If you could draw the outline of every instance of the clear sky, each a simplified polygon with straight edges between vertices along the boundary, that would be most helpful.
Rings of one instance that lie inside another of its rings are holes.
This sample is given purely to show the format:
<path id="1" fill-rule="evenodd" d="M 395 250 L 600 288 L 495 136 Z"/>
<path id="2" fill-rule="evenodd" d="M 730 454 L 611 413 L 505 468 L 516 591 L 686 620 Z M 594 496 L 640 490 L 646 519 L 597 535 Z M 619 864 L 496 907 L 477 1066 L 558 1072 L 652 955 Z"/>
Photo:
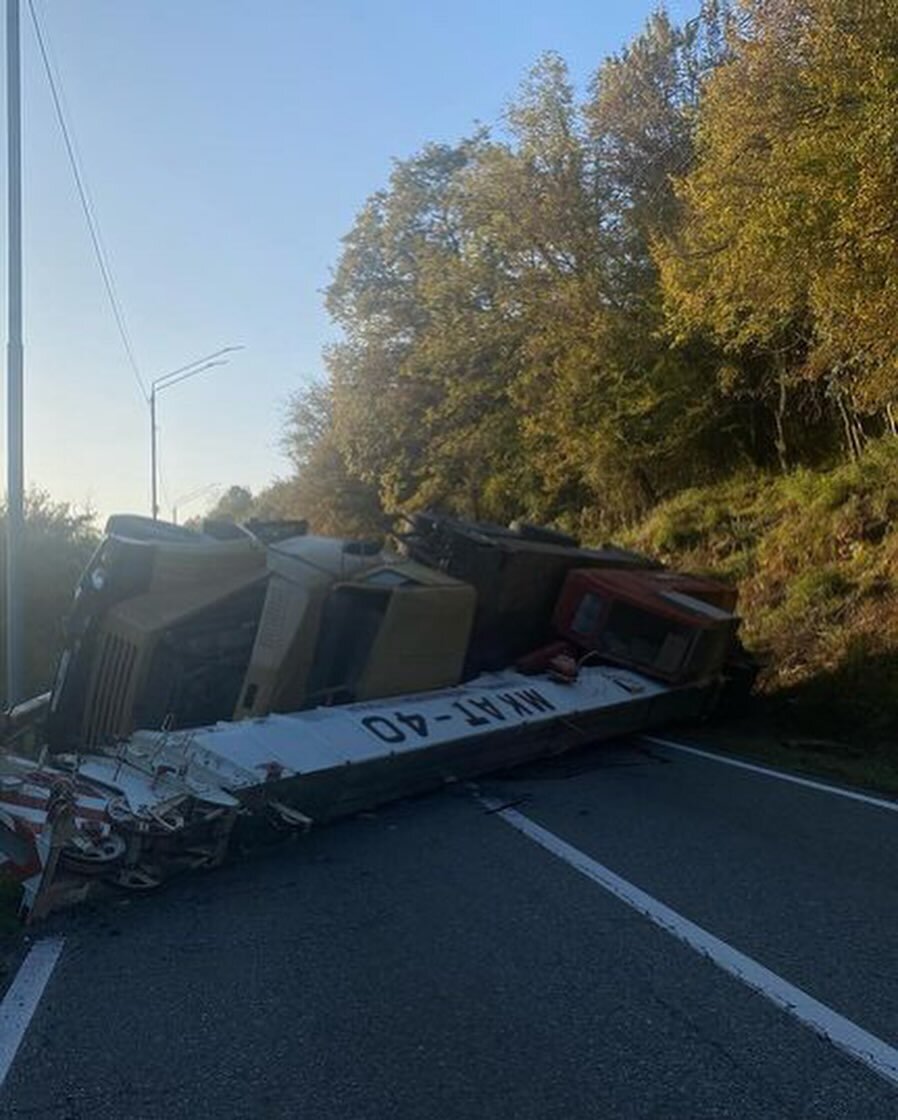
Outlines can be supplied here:
<path id="1" fill-rule="evenodd" d="M 478 123 L 495 123 L 528 67 L 548 48 L 562 53 L 581 87 L 602 58 L 623 46 L 657 5 L 650 1 L 548 0 L 488 3 L 464 0 L 438 4 L 406 0 L 34 0 L 62 82 L 70 119 L 139 365 L 147 380 L 226 345 L 245 345 L 229 362 L 159 396 L 163 515 L 176 500 L 207 486 L 239 483 L 258 489 L 288 469 L 279 446 L 285 403 L 294 389 L 322 372 L 321 347 L 336 335 L 322 307 L 322 294 L 344 235 L 365 198 L 386 183 L 393 158 L 408 156 L 428 140 L 454 141 Z M 26 2 L 22 0 L 25 200 L 26 477 L 56 497 L 101 511 L 147 511 L 149 502 L 149 426 L 147 409 L 124 354 L 92 252 L 39 57 Z M 677 21 L 694 16 L 699 0 L 671 0 L 666 7 Z M 203 509 L 197 497 L 183 515 Z"/>

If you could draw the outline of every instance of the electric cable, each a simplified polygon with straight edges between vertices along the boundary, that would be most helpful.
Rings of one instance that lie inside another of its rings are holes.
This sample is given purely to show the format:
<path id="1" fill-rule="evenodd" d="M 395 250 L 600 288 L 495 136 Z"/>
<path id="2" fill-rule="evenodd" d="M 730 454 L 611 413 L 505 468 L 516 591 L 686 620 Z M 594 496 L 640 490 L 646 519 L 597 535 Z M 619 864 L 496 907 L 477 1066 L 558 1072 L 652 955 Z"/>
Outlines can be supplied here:
<path id="1" fill-rule="evenodd" d="M 103 249 L 97 220 L 93 211 L 62 104 L 61 81 L 54 73 L 50 60 L 45 39 L 33 0 L 27 1 L 41 57 L 50 88 L 53 103 L 96 259 L 118 331 L 131 369 L 145 402 L 149 400 L 149 394 L 132 346 L 110 268 Z"/>

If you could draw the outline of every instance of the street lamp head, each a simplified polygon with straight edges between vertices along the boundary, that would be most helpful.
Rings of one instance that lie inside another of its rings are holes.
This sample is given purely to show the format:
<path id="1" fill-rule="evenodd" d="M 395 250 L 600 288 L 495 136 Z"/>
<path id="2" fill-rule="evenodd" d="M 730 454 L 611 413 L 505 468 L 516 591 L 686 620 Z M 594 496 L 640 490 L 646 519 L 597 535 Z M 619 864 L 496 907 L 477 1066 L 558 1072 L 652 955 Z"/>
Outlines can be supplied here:
<path id="1" fill-rule="evenodd" d="M 192 362 L 163 374 L 151 381 L 147 401 L 150 413 L 151 459 L 151 510 L 154 521 L 158 516 L 156 399 L 158 393 L 211 368 L 227 364 L 228 359 L 223 356 L 243 349 L 243 345 L 225 347 Z"/>
<path id="2" fill-rule="evenodd" d="M 151 392 L 155 393 L 188 379 L 211 368 L 228 364 L 227 358 L 213 361 L 208 361 L 198 366 L 183 371 L 173 371 L 154 380 L 151 384 Z"/>
<path id="3" fill-rule="evenodd" d="M 162 382 L 169 383 L 182 379 L 180 375 L 187 375 L 207 369 L 212 365 L 224 364 L 227 360 L 219 361 L 224 355 L 239 351 L 245 348 L 242 344 L 222 348 L 161 375 L 151 382 L 151 390 L 160 387 Z"/>

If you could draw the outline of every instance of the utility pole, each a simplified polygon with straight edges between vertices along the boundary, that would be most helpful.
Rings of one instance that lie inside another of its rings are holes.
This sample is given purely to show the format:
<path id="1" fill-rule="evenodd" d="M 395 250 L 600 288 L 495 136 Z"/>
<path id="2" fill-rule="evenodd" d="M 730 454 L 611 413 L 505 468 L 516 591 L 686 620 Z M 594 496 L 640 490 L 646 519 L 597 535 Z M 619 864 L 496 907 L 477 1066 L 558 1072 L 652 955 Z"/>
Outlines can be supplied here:
<path id="1" fill-rule="evenodd" d="M 6 0 L 7 113 L 8 155 L 7 171 L 8 185 L 8 328 L 7 351 L 7 429 L 8 441 L 6 541 L 6 704 L 11 707 L 22 699 L 23 675 L 23 595 L 24 492 L 22 284 L 21 173 L 21 106 L 19 0 Z"/>
<path id="2" fill-rule="evenodd" d="M 154 521 L 158 519 L 157 471 L 157 438 L 156 415 L 156 386 L 153 382 L 151 386 L 149 402 L 151 434 L 151 514 Z"/>

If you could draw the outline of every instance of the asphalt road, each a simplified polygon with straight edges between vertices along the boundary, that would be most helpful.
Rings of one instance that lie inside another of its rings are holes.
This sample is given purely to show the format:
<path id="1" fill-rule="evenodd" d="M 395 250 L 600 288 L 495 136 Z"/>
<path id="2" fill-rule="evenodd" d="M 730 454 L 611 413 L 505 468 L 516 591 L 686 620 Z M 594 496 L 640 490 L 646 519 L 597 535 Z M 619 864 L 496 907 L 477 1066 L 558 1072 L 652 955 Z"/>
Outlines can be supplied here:
<path id="1" fill-rule="evenodd" d="M 849 1056 L 488 811 L 467 787 L 404 803 L 174 884 L 153 896 L 119 900 L 57 919 L 44 931 L 65 937 L 63 952 L 0 1093 L 0 1117 L 160 1119 L 253 1117 L 370 1120 L 377 1118 L 547 1118 L 791 1117 L 868 1119 L 898 1117 L 898 1089 Z M 482 783 L 481 792 L 518 808 L 525 816 L 892 1046 L 898 1043 L 898 814 L 662 748 L 618 743 Z"/>

